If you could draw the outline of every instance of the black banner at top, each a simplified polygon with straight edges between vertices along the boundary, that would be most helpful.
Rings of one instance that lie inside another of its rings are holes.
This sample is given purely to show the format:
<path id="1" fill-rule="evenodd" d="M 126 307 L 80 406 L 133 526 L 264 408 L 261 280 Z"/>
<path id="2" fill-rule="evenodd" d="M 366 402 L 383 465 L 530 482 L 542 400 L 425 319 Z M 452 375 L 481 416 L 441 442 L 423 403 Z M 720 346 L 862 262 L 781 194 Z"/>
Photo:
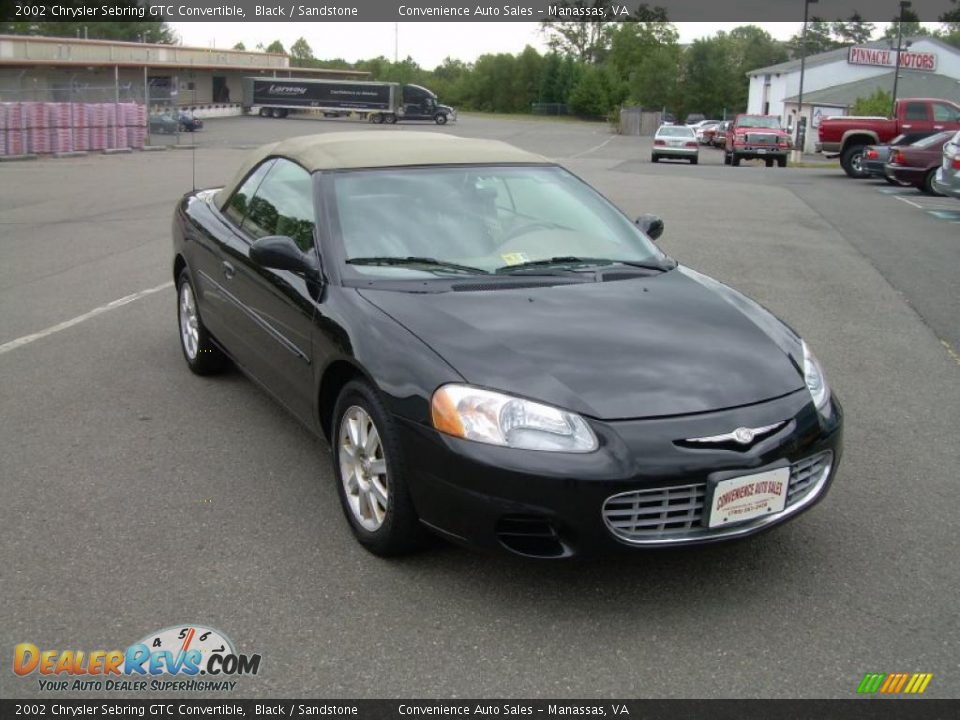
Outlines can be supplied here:
<path id="1" fill-rule="evenodd" d="M 634 0 L 351 0 L 169 0 L 162 2 L 146 0 L 0 0 L 0 22 L 51 22 L 74 21 L 101 22 L 141 20 L 243 22 L 308 22 L 365 21 L 420 22 L 426 21 L 499 22 L 579 21 L 584 22 L 667 19 L 672 22 L 746 22 L 803 21 L 805 0 L 651 0 L 645 3 Z M 856 12 L 870 22 L 889 22 L 901 12 L 899 0 L 807 0 L 809 15 L 829 20 L 847 19 Z M 937 22 L 960 13 L 960 3 L 949 0 L 912 0 L 909 10 L 920 21 Z"/>

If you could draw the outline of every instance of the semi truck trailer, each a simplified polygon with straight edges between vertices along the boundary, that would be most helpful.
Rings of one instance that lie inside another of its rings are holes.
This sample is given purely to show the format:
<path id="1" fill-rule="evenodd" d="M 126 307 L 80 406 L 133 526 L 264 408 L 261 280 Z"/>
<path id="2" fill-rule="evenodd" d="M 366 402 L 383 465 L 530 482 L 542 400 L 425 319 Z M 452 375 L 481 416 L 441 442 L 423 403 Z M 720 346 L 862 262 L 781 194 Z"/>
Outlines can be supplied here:
<path id="1" fill-rule="evenodd" d="M 296 78 L 249 77 L 243 80 L 243 109 L 245 113 L 255 113 L 263 117 L 284 118 L 292 111 L 316 111 L 328 116 L 358 115 L 374 123 L 393 123 L 410 120 L 432 121 L 440 125 L 457 118 L 454 109 L 438 103 L 436 95 L 428 89 L 417 85 L 402 85 L 394 82 L 342 81 Z"/>

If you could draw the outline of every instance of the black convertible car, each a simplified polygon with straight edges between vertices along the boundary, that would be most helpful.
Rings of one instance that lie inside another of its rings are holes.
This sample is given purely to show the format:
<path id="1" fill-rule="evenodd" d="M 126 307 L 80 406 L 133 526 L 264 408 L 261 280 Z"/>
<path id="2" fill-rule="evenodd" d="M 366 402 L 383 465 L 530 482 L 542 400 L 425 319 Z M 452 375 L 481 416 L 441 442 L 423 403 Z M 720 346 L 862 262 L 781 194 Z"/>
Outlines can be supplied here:
<path id="1" fill-rule="evenodd" d="M 187 363 L 196 374 L 216 373 L 232 361 L 332 446 L 334 471 L 346 518 L 360 542 L 376 554 L 391 555 L 418 548 L 430 530 L 457 542 L 535 557 L 564 557 L 619 548 L 702 543 L 750 535 L 793 517 L 823 498 L 841 460 L 842 411 L 809 347 L 785 324 L 740 293 L 669 259 L 654 243 L 664 224 L 651 214 L 632 222 L 591 187 L 549 160 L 499 142 L 420 132 L 370 131 L 293 138 L 258 149 L 225 188 L 188 193 L 175 210 L 173 233 L 180 344 Z"/>

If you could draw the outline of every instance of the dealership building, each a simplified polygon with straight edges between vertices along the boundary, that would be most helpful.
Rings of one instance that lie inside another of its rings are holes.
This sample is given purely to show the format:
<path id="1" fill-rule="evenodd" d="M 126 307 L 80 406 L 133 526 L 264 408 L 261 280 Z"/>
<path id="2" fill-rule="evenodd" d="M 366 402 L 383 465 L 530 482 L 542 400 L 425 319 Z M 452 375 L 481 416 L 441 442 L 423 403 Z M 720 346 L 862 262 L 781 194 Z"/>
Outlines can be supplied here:
<path id="1" fill-rule="evenodd" d="M 784 127 L 794 128 L 800 115 L 806 118 L 807 127 L 812 129 L 806 133 L 805 152 L 813 152 L 817 136 L 815 129 L 823 117 L 848 114 L 856 99 L 871 96 L 879 89 L 892 92 L 896 70 L 896 53 L 888 40 L 880 40 L 853 47 L 846 47 L 806 57 L 804 70 L 802 108 L 799 104 L 801 61 L 797 59 L 748 72 L 749 84 L 748 113 L 779 115 Z M 918 36 L 903 39 L 904 49 L 901 53 L 897 96 L 942 98 L 960 103 L 960 50 L 934 38 Z"/>
<path id="2" fill-rule="evenodd" d="M 331 79 L 369 79 L 369 72 L 291 67 L 289 57 L 282 54 L 173 45 L 11 35 L 0 35 L 0 102 L 143 102 L 150 106 L 172 105 L 194 109 L 200 114 L 239 114 L 243 76 L 304 77 Z"/>

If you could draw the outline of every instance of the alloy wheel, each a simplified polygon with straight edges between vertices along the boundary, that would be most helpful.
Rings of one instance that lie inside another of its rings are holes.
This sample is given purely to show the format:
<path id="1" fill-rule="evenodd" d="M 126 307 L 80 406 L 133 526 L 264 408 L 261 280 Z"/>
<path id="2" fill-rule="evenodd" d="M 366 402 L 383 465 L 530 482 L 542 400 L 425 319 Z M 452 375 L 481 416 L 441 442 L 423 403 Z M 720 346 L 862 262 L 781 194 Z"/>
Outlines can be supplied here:
<path id="1" fill-rule="evenodd" d="M 180 289 L 179 310 L 179 320 L 181 340 L 185 353 L 190 361 L 196 360 L 199 344 L 199 321 L 194 296 L 189 282 L 183 282 Z"/>
<path id="2" fill-rule="evenodd" d="M 375 532 L 381 527 L 386 516 L 389 499 L 389 479 L 380 435 L 370 415 L 361 407 L 355 405 L 348 408 L 344 414 L 341 423 L 338 441 L 340 474 L 348 503 L 354 518 L 366 531 Z"/>

